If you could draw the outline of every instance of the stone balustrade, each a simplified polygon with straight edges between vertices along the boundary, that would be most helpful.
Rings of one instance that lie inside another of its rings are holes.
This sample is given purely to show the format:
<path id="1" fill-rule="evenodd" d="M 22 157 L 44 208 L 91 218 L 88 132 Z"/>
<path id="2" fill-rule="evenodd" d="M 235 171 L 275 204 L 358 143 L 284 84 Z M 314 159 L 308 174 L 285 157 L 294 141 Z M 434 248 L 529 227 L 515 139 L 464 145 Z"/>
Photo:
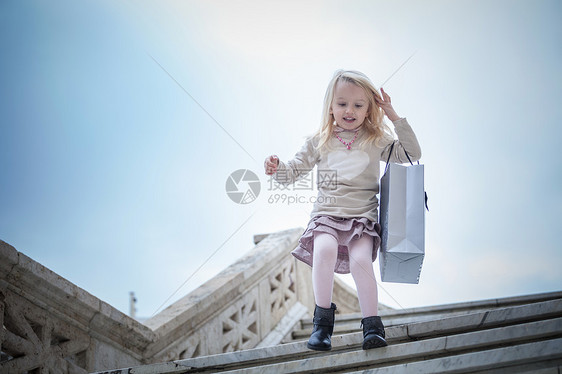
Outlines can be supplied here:
<path id="1" fill-rule="evenodd" d="M 198 288 L 142 324 L 124 314 L 21 253 L 7 243 L 0 241 L 0 319 L 3 327 L 0 331 L 0 372 L 13 373 L 30 371 L 38 369 L 42 372 L 82 373 L 204 356 L 254 348 L 261 343 L 276 344 L 282 341 L 283 335 L 306 314 L 310 314 L 314 306 L 310 278 L 310 268 L 290 256 L 303 229 L 292 229 L 268 235 L 241 259 Z M 358 303 L 354 292 L 337 278 L 334 288 L 334 299 L 343 313 L 358 312 Z"/>
<path id="2" fill-rule="evenodd" d="M 22 373 L 38 369 L 42 372 L 71 373 L 87 373 L 93 369 L 145 363 L 143 354 L 145 347 L 156 339 L 156 334 L 148 328 L 95 297 L 18 251 L 7 243 L 0 241 L 0 319 L 2 326 L 0 333 L 0 373 Z"/>

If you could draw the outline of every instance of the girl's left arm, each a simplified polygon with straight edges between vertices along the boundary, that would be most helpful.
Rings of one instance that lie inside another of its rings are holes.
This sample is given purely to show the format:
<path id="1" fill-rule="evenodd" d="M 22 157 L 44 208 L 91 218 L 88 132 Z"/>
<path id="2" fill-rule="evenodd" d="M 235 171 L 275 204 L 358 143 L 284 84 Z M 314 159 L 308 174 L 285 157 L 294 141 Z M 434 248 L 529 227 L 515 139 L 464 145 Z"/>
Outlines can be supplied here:
<path id="1" fill-rule="evenodd" d="M 409 162 L 407 155 L 409 156 L 411 161 L 414 162 L 421 158 L 421 148 L 413 130 L 405 118 L 401 118 L 393 122 L 398 139 L 393 141 L 385 147 L 381 155 L 381 160 L 386 162 L 387 158 L 392 147 L 392 153 L 390 157 L 390 162 L 399 163 L 405 163 Z M 395 145 L 391 147 L 393 143 Z"/>
<path id="2" fill-rule="evenodd" d="M 381 87 L 382 100 L 376 100 L 378 104 L 385 113 L 388 118 L 393 122 L 398 139 L 386 146 L 381 155 L 381 160 L 386 161 L 388 157 L 391 147 L 392 149 L 392 154 L 390 157 L 390 162 L 401 163 L 409 162 L 406 156 L 406 151 L 412 162 L 419 160 L 421 157 L 421 150 L 415 134 L 405 118 L 401 118 L 396 112 L 392 106 L 390 97 Z M 394 143 L 394 147 L 390 146 Z"/>

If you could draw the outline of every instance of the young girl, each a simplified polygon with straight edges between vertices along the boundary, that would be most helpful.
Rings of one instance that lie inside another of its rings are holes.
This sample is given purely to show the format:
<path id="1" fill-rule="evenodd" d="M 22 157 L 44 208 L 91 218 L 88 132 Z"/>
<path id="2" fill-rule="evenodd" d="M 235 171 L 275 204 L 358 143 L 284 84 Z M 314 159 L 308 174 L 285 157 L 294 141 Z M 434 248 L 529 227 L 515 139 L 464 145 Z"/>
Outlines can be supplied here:
<path id="1" fill-rule="evenodd" d="M 318 165 L 318 195 L 311 214 L 311 219 L 299 242 L 299 246 L 291 253 L 298 259 L 312 266 L 312 282 L 316 305 L 313 321 L 313 331 L 308 343 L 308 349 L 330 351 L 336 305 L 331 302 L 333 287 L 334 273 L 351 273 L 356 284 L 361 311 L 364 341 L 363 350 L 386 346 L 384 327 L 378 313 L 378 295 L 373 266 L 381 240 L 378 219 L 378 203 L 380 160 L 386 161 L 391 151 L 390 160 L 396 163 L 408 162 L 405 150 L 413 161 L 421 158 L 421 151 L 415 135 L 405 118 L 399 117 L 393 108 L 388 94 L 381 88 L 381 96 L 367 77 L 359 71 L 336 71 L 326 91 L 321 128 L 314 136 L 310 137 L 293 159 L 284 164 L 274 154 L 265 159 L 265 172 L 281 184 L 290 184 L 309 173 L 314 166 Z M 389 128 L 384 122 L 385 114 L 393 124 L 399 140 L 393 138 Z"/>

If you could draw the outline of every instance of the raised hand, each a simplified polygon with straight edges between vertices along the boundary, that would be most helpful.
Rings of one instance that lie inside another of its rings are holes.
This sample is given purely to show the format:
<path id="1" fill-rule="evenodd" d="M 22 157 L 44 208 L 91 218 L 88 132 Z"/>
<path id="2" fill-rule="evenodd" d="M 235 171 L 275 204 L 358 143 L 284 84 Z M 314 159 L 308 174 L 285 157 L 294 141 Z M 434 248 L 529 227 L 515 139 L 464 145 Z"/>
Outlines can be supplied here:
<path id="1" fill-rule="evenodd" d="M 381 95 L 382 99 L 378 99 L 375 95 L 375 100 L 376 102 L 381 108 L 389 119 L 389 120 L 394 121 L 400 119 L 400 118 L 392 106 L 390 96 L 386 93 L 382 87 L 381 88 Z"/>

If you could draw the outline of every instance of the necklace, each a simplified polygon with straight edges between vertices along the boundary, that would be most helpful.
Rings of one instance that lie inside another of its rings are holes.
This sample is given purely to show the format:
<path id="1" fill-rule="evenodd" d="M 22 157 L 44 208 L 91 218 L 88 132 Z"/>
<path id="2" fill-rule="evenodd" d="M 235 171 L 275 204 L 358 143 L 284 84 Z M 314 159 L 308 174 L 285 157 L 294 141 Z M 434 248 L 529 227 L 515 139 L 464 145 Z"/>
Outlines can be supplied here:
<path id="1" fill-rule="evenodd" d="M 359 130 L 355 131 L 355 135 L 353 139 L 349 142 L 344 141 L 339 135 L 335 133 L 335 135 L 340 142 L 344 144 L 347 148 L 349 150 L 351 150 L 351 146 L 354 142 L 356 139 L 358 135 L 358 131 Z"/>

